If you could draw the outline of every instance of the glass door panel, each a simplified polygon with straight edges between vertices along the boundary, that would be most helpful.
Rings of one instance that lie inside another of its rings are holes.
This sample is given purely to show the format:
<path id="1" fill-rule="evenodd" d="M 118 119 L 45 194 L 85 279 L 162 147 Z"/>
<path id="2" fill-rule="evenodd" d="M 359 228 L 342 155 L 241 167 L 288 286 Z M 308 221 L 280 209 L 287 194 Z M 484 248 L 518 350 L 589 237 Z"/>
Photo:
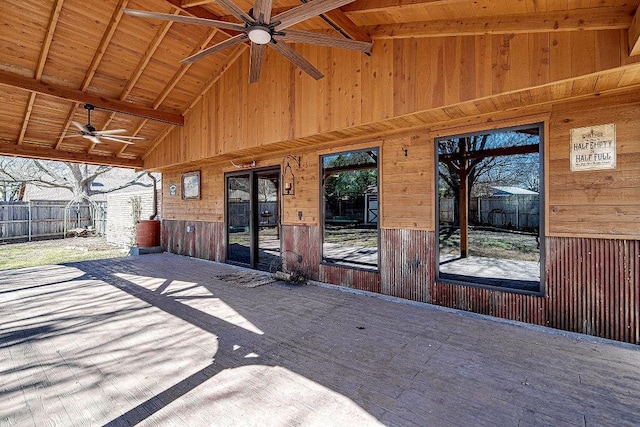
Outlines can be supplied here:
<path id="1" fill-rule="evenodd" d="M 251 219 L 251 174 L 244 175 L 227 176 L 227 213 L 228 241 L 227 260 L 244 264 L 251 265 L 251 236 L 252 232 Z"/>
<path id="2" fill-rule="evenodd" d="M 256 173 L 257 183 L 258 245 L 256 268 L 267 271 L 275 271 L 279 269 L 280 257 L 280 232 L 279 191 L 279 170 L 273 170 Z"/>

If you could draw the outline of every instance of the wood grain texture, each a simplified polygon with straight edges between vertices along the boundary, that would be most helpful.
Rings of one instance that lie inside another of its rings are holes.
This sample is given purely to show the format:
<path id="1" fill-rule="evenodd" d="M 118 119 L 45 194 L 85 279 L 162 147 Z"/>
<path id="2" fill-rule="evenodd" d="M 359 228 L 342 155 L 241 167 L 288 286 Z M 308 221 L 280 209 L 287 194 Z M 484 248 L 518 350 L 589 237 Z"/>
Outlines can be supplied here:
<path id="1" fill-rule="evenodd" d="M 640 216 L 640 180 L 637 173 L 640 162 L 640 146 L 637 135 L 640 134 L 640 123 L 636 120 L 640 110 L 640 103 L 636 101 L 628 104 L 614 105 L 604 101 L 600 107 L 597 103 L 571 103 L 555 108 L 552 113 L 550 123 L 550 139 L 547 145 L 546 155 L 549 161 L 547 176 L 548 188 L 548 202 L 547 213 L 549 220 L 548 236 L 558 233 L 574 233 L 578 235 L 626 236 L 638 238 L 640 234 L 638 223 Z M 616 136 L 617 168 L 609 170 L 570 172 L 570 129 L 606 123 L 614 123 L 616 127 Z"/>
<path id="2" fill-rule="evenodd" d="M 279 165 L 284 168 L 283 158 L 289 153 L 301 156 L 301 166 L 292 165 L 296 180 L 296 195 L 283 197 L 282 224 L 316 226 L 320 224 L 320 197 L 319 160 L 321 155 L 343 151 L 375 147 L 380 148 L 380 223 L 383 228 L 434 230 L 434 160 L 433 141 L 436 137 L 547 121 L 549 132 L 545 147 L 547 197 L 546 218 L 548 223 L 546 235 L 564 236 L 570 234 L 575 236 L 632 239 L 640 238 L 640 230 L 637 225 L 640 213 L 640 180 L 637 173 L 637 166 L 640 162 L 640 148 L 636 135 L 640 134 L 640 124 L 635 120 L 640 111 L 640 94 L 622 96 L 600 97 L 594 100 L 555 104 L 547 113 L 506 119 L 496 115 L 494 120 L 463 121 L 459 126 L 437 126 L 381 138 L 358 140 L 319 141 L 314 148 L 304 146 L 275 155 L 264 154 L 258 160 L 257 167 Z M 218 164 L 195 163 L 191 166 L 166 173 L 164 182 L 165 214 L 169 219 L 183 219 L 224 221 L 224 172 L 234 170 L 230 162 L 251 162 L 252 157 L 238 158 L 221 156 Z M 616 123 L 617 137 L 617 168 L 612 170 L 571 172 L 569 162 L 569 132 L 571 128 L 603 123 Z M 170 198 L 167 193 L 168 183 L 180 183 L 180 174 L 200 167 L 203 172 L 202 200 L 196 201 L 182 201 L 179 194 Z M 209 132 L 209 128 L 193 128 L 194 135 Z M 207 118 L 211 111 L 202 109 L 201 114 Z M 190 150 L 190 139 L 182 150 Z"/>
<path id="3" fill-rule="evenodd" d="M 223 263 L 226 259 L 226 248 L 225 244 L 226 240 L 224 224 L 220 222 L 173 220 L 163 219 L 161 231 L 161 244 L 164 251 L 186 256 L 215 261 Z M 193 232 L 185 232 L 188 225 Z"/>
<path id="4" fill-rule="evenodd" d="M 419 39 L 382 40 L 374 47 L 371 58 L 359 53 L 306 45 L 300 47 L 300 52 L 328 78 L 316 81 L 295 69 L 283 58 L 270 52 L 265 55 L 260 82 L 251 85 L 235 76 L 248 74 L 248 52 L 224 74 L 186 117 L 187 126 L 173 131 L 170 136 L 145 157 L 145 165 L 153 169 L 240 151 L 258 153 L 268 146 L 327 138 L 344 139 L 355 135 L 448 121 L 592 94 L 596 91 L 609 91 L 640 82 L 640 72 L 634 67 L 622 68 L 624 36 L 622 30 L 606 30 L 554 33 L 514 34 L 423 38 Z M 200 131 L 207 126 L 211 132 L 201 137 L 191 134 L 190 128 Z M 185 139 L 190 139 L 188 156 L 179 150 Z M 202 111 L 209 111 L 204 123 Z"/>

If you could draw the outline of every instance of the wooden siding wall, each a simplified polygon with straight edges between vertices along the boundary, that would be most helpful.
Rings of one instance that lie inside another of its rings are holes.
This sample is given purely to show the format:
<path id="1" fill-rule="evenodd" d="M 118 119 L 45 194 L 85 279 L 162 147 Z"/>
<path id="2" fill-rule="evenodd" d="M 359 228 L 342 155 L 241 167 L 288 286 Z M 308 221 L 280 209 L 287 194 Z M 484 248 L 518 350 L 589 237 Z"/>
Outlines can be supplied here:
<path id="1" fill-rule="evenodd" d="M 640 119 L 640 93 L 635 93 L 633 102 L 622 105 L 618 104 L 624 99 L 608 99 L 601 102 L 575 102 L 553 108 L 550 123 L 550 140 L 548 146 L 548 209 L 549 228 L 546 234 L 560 236 L 598 236 L 640 238 Z M 617 150 L 616 169 L 607 170 L 570 172 L 570 129 L 613 122 L 616 126 Z"/>
<path id="2" fill-rule="evenodd" d="M 181 220 L 215 222 L 224 222 L 224 177 L 219 167 L 198 166 L 189 168 L 179 172 L 171 171 L 163 173 L 162 198 L 163 205 L 162 207 L 163 219 L 174 220 Z M 201 173 L 200 182 L 201 180 L 201 196 L 199 200 L 182 200 L 181 191 L 181 179 L 182 173 L 194 171 L 198 169 Z M 177 191 L 175 195 L 171 195 L 170 190 L 170 185 L 176 185 Z"/>
<path id="3" fill-rule="evenodd" d="M 416 39 L 376 40 L 371 58 L 356 52 L 305 45 L 297 47 L 301 53 L 329 78 L 315 81 L 294 68 L 277 55 L 267 55 L 259 83 L 248 85 L 246 77 L 248 73 L 248 53 L 244 54 L 187 115 L 185 126 L 174 130 L 162 143 L 145 158 L 145 168 L 156 168 L 209 158 L 219 155 L 254 148 L 253 154 L 259 154 L 264 145 L 375 122 L 416 112 L 571 78 L 621 66 L 626 60 L 624 37 L 626 33 L 621 30 L 449 37 Z"/>
<path id="4" fill-rule="evenodd" d="M 163 219 L 161 233 L 161 246 L 165 251 L 177 254 L 193 257 L 221 262 L 226 261 L 225 231 L 223 223 L 219 222 L 195 221 L 171 220 Z M 187 226 L 191 230 L 187 232 Z"/>
<path id="5" fill-rule="evenodd" d="M 341 143 L 294 153 L 301 156 L 301 167 L 295 166 L 296 195 L 283 197 L 283 249 L 302 256 L 311 277 L 322 281 L 485 314 L 640 344 L 640 196 L 640 121 L 640 93 L 630 92 L 625 94 L 591 98 L 587 101 L 551 104 L 544 116 L 517 117 L 488 124 L 485 119 L 481 122 L 409 132 L 389 137 L 373 137 L 369 142 Z M 546 122 L 545 156 L 547 197 L 546 260 L 545 295 L 541 297 L 435 282 L 434 179 L 433 138 L 437 136 L 540 121 Z M 320 265 L 321 234 L 319 217 L 320 211 L 319 156 L 325 153 L 380 146 L 381 218 L 381 264 L 379 273 Z M 211 259 L 224 260 L 223 249 L 206 249 L 212 239 L 222 246 L 224 239 L 224 171 L 237 170 L 230 164 L 186 168 L 166 173 L 163 180 L 164 217 L 169 218 L 163 240 L 170 251 Z M 615 122 L 617 133 L 617 169 L 586 172 L 570 172 L 569 133 L 571 128 Z M 168 185 L 179 182 L 180 173 L 196 169 L 202 170 L 202 201 L 182 201 L 179 195 L 167 197 Z M 215 232 L 207 232 L 205 227 L 195 224 L 196 233 L 202 232 L 212 237 L 185 236 L 186 225 L 202 220 L 218 224 Z M 270 159 L 257 161 L 257 168 L 281 164 L 282 156 L 274 156 Z"/>

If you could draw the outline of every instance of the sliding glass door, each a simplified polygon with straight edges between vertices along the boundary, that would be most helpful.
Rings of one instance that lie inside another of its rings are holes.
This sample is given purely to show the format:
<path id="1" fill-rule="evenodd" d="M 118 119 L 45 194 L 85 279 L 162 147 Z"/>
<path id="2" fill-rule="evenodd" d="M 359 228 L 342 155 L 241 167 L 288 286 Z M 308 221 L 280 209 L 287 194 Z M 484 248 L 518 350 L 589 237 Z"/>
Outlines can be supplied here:
<path id="1" fill-rule="evenodd" d="M 227 228 L 227 261 L 266 271 L 271 271 L 279 264 L 280 254 L 280 202 L 279 191 L 280 173 L 279 168 L 228 174 L 226 178 Z"/>

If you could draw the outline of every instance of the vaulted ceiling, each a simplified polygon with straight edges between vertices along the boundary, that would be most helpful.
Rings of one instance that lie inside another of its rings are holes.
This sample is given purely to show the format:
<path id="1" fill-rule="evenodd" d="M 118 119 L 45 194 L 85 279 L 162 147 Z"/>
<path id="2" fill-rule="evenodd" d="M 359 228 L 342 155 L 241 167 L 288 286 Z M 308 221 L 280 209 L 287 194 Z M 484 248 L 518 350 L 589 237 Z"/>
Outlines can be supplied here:
<path id="1" fill-rule="evenodd" d="M 146 154 L 175 127 L 184 124 L 184 118 L 206 91 L 244 55 L 248 55 L 248 45 L 243 43 L 191 64 L 181 63 L 182 59 L 234 35 L 223 30 L 182 23 L 138 18 L 123 13 L 124 8 L 239 22 L 214 0 L 105 0 L 88 2 L 83 0 L 3 0 L 0 5 L 0 154 L 136 167 L 141 167 Z M 614 29 L 628 30 L 629 49 L 633 54 L 640 53 L 639 28 L 635 18 L 640 0 L 548 0 L 526 1 L 480 0 L 358 0 L 297 25 L 293 28 L 362 41 L 373 41 L 373 53 L 378 39 L 458 35 Z M 90 123 L 97 129 L 127 129 L 127 134 L 144 138 L 127 144 L 105 139 L 99 142 L 81 137 L 62 137 L 78 131 L 73 122 L 87 124 L 86 104 L 94 105 Z M 300 0 L 274 0 L 272 15 L 302 5 Z M 244 12 L 254 7 L 250 0 L 234 0 Z"/>

